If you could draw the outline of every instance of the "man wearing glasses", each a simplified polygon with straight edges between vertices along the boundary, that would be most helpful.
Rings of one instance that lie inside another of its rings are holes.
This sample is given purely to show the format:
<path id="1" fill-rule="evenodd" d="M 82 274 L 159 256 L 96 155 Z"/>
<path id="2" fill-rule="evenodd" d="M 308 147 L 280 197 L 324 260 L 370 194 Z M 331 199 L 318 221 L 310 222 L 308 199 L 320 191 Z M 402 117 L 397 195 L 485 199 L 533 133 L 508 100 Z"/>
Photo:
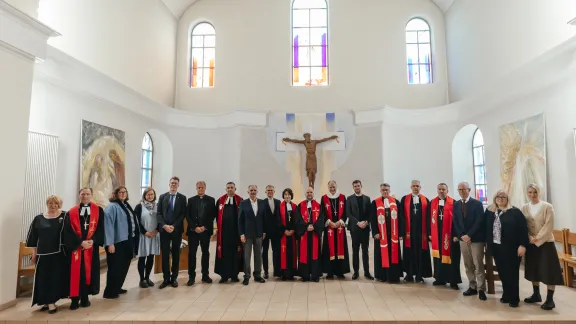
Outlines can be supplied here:
<path id="1" fill-rule="evenodd" d="M 484 210 L 481 202 L 475 199 L 470 197 L 470 188 L 468 183 L 463 182 L 458 185 L 458 190 L 461 200 L 454 202 L 453 225 L 455 228 L 455 232 L 460 240 L 460 246 L 466 272 L 470 285 L 463 295 L 468 296 L 478 295 L 480 300 L 485 301 L 487 298 L 485 292 L 485 279 L 484 256 L 485 247 L 486 243 L 485 234 Z"/>

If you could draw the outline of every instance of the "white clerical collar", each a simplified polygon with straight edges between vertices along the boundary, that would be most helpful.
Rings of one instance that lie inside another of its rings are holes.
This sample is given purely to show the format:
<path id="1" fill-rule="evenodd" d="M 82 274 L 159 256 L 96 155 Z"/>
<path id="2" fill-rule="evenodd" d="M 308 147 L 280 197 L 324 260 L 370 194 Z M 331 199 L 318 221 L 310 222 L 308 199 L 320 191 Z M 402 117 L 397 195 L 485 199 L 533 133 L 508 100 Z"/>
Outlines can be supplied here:
<path id="1" fill-rule="evenodd" d="M 292 204 L 290 203 L 286 203 L 287 209 L 287 211 L 292 211 Z"/>
<path id="2" fill-rule="evenodd" d="M 360 197 L 364 195 L 362 193 L 358 194 L 355 193 L 355 196 Z"/>
<path id="3" fill-rule="evenodd" d="M 308 201 L 307 202 L 307 208 L 312 208 L 312 201 L 310 200 Z"/>
<path id="4" fill-rule="evenodd" d="M 384 198 L 384 207 L 386 208 L 390 208 L 390 203 L 389 198 Z"/>
<path id="5" fill-rule="evenodd" d="M 90 206 L 88 203 L 87 205 L 83 205 L 81 206 L 81 210 L 80 214 L 83 215 L 85 214 L 90 215 Z"/>
<path id="6" fill-rule="evenodd" d="M 227 204 L 234 204 L 234 196 L 228 196 L 227 200 Z"/>
<path id="7" fill-rule="evenodd" d="M 336 199 L 339 198 L 340 194 L 338 190 L 337 189 L 334 195 L 332 195 L 329 191 L 327 194 L 328 198 L 332 199 Z"/>
<path id="8" fill-rule="evenodd" d="M 441 197 L 438 197 L 439 201 L 439 206 L 444 206 L 445 204 L 445 202 L 446 198 L 442 199 Z"/>

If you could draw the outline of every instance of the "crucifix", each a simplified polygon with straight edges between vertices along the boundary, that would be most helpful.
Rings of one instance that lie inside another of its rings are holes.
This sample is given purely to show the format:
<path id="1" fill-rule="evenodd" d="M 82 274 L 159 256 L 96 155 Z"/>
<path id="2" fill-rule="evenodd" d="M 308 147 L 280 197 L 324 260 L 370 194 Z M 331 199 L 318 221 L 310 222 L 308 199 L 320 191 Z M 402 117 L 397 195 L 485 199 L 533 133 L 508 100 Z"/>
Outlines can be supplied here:
<path id="1" fill-rule="evenodd" d="M 89 225 L 88 222 L 88 218 L 86 218 L 88 217 L 84 218 L 84 230 L 88 230 L 87 229 Z"/>
<path id="2" fill-rule="evenodd" d="M 414 204 L 414 208 L 413 211 L 416 216 L 417 210 L 418 212 L 418 207 L 417 209 L 418 204 Z"/>
<path id="3" fill-rule="evenodd" d="M 440 211 L 440 212 L 439 216 L 441 221 L 443 220 L 443 211 Z"/>

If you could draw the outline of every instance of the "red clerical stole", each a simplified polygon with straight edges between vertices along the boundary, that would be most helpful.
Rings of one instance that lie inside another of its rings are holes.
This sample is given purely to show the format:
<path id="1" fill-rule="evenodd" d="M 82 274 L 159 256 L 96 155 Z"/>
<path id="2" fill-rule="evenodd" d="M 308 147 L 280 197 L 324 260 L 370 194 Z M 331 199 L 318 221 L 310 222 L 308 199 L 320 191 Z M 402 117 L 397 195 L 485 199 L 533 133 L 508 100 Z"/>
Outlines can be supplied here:
<path id="1" fill-rule="evenodd" d="M 382 268 L 389 268 L 390 266 L 389 262 L 388 243 L 388 235 L 386 225 L 384 198 L 380 197 L 375 200 L 376 206 L 376 214 L 380 238 L 380 244 Z M 391 236 L 392 264 L 398 264 L 399 262 L 398 254 L 399 250 L 399 237 L 398 210 L 397 201 L 392 197 L 388 197 L 390 206 L 391 220 Z"/>
<path id="2" fill-rule="evenodd" d="M 408 194 L 403 198 L 405 199 L 404 204 L 405 224 L 406 236 L 404 240 L 405 247 L 411 247 L 410 230 L 411 232 L 410 215 L 411 211 L 410 206 L 412 199 L 412 194 Z M 428 202 L 425 196 L 420 194 L 419 194 L 422 211 L 422 223 L 421 228 L 422 246 L 422 250 L 428 250 L 427 233 L 426 219 L 427 213 Z"/>
<path id="3" fill-rule="evenodd" d="M 327 229 L 328 241 L 330 257 L 330 261 L 335 259 L 334 232 L 336 232 L 338 244 L 337 249 L 337 255 L 338 259 L 344 259 L 344 239 L 345 231 L 342 225 L 335 230 L 329 227 Z M 329 197 L 325 194 L 322 199 L 326 209 L 327 219 L 331 219 L 333 214 L 332 207 Z M 338 199 L 338 221 L 341 220 L 344 214 L 344 208 L 345 196 L 341 193 Z"/>
<path id="4" fill-rule="evenodd" d="M 222 258 L 222 219 L 223 215 L 224 207 L 227 202 L 228 198 L 228 197 L 227 193 L 218 199 L 217 203 L 218 207 L 217 226 L 217 256 L 218 258 Z M 236 206 L 237 208 L 242 199 L 239 195 L 234 195 L 234 199 Z"/>
<path id="5" fill-rule="evenodd" d="M 306 227 L 310 224 L 314 224 L 318 219 L 320 215 L 320 204 L 315 200 L 311 201 L 312 209 L 311 207 L 312 213 L 311 217 L 308 213 L 307 202 L 305 199 L 304 201 L 300 203 L 300 212 L 304 222 L 307 224 Z M 300 239 L 300 263 L 308 264 L 308 233 L 307 229 Z M 313 235 L 312 236 L 312 260 L 318 260 L 319 236 L 315 231 L 312 231 Z"/>
<path id="6" fill-rule="evenodd" d="M 84 249 L 80 246 L 72 252 L 71 259 L 70 288 L 70 297 L 79 297 L 81 270 L 81 253 L 83 253 L 85 270 L 85 279 L 86 285 L 90 285 L 91 281 L 93 247 L 88 249 Z M 90 203 L 90 221 L 86 240 L 91 240 L 95 232 L 98 225 L 99 215 L 99 207 L 94 203 Z M 81 206 L 78 205 L 69 210 L 70 224 L 75 234 L 80 238 L 82 238 L 82 234 L 79 214 Z"/>
<path id="7" fill-rule="evenodd" d="M 285 234 L 283 234 L 280 241 L 281 245 L 281 269 L 286 271 L 287 267 L 287 250 L 286 252 L 287 244 L 287 238 Z M 280 205 L 280 214 L 281 222 L 282 226 L 287 227 L 286 210 L 286 202 L 283 200 Z M 293 237 L 292 241 L 293 251 L 293 267 L 295 268 L 297 267 L 296 246 L 296 241 Z M 297 206 L 293 203 L 291 203 L 292 213 L 295 213 Z"/>
<path id="8" fill-rule="evenodd" d="M 437 197 L 431 201 L 431 229 L 432 251 L 432 256 L 435 258 L 441 258 L 441 263 L 451 264 L 451 238 L 452 228 L 453 210 L 454 202 L 453 198 L 446 196 L 442 217 L 443 223 L 442 229 L 438 230 L 438 208 L 440 199 Z M 440 234 L 442 237 L 442 247 L 438 246 Z M 439 252 L 441 247 L 441 253 Z"/>

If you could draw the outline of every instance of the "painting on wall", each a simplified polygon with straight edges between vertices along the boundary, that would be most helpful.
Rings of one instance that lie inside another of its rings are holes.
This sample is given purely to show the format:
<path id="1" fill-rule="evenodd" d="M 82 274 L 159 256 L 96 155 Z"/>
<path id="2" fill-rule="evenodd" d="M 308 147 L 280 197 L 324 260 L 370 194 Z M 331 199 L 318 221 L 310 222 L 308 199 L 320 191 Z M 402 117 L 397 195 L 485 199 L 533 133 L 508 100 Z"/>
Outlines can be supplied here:
<path id="1" fill-rule="evenodd" d="M 85 187 L 89 187 L 93 189 L 93 201 L 101 206 L 106 206 L 114 188 L 120 185 L 125 185 L 125 135 L 124 131 L 119 130 L 91 122 L 82 120 L 81 161 L 80 188 Z"/>
<path id="2" fill-rule="evenodd" d="M 500 126 L 501 178 L 503 189 L 508 193 L 510 201 L 513 205 L 519 207 L 528 202 L 528 199 L 525 192 L 528 184 L 535 183 L 541 187 L 541 199 L 546 200 L 547 192 L 546 159 L 545 124 L 543 113 L 535 116 L 512 123 Z"/>

